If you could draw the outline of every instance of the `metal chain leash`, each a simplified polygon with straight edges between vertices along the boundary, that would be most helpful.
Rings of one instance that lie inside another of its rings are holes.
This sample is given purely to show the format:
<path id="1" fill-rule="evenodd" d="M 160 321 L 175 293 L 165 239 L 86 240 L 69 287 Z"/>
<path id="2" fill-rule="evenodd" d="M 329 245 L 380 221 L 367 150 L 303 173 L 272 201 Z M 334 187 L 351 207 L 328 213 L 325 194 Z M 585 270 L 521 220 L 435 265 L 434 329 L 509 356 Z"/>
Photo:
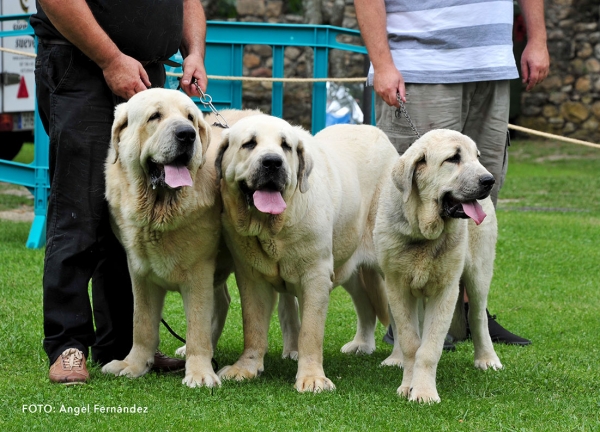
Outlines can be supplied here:
<path id="1" fill-rule="evenodd" d="M 195 85 L 197 90 L 200 95 L 200 101 L 204 106 L 209 108 L 215 115 L 217 120 L 214 125 L 224 128 L 229 128 L 227 122 L 223 116 L 219 113 L 212 103 L 212 97 L 209 95 L 203 92 L 199 85 L 197 79 L 193 78 L 192 84 Z"/>
<path id="2" fill-rule="evenodd" d="M 395 110 L 395 117 L 400 118 L 403 114 L 416 136 L 419 138 L 421 137 L 416 127 L 412 121 L 407 111 L 404 103 L 401 98 L 399 93 L 397 93 L 397 100 L 400 106 L 400 107 Z"/>

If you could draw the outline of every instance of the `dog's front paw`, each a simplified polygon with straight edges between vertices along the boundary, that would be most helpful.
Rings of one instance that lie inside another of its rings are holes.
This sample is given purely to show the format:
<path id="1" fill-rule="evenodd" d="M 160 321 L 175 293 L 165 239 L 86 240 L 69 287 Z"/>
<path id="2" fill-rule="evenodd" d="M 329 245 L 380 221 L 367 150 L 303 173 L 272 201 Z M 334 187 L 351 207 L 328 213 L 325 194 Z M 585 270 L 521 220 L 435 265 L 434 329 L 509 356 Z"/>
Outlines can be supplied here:
<path id="1" fill-rule="evenodd" d="M 222 379 L 233 379 L 239 381 L 247 379 L 251 379 L 257 377 L 262 370 L 260 371 L 256 369 L 250 369 L 245 367 L 239 366 L 236 362 L 236 364 L 224 367 L 218 371 L 217 375 Z"/>
<path id="2" fill-rule="evenodd" d="M 204 373 L 193 373 L 187 372 L 182 382 L 184 384 L 191 388 L 202 387 L 217 387 L 221 386 L 221 382 L 218 376 L 211 371 L 209 373 L 208 371 Z"/>
<path id="3" fill-rule="evenodd" d="M 486 370 L 489 368 L 496 370 L 504 368 L 497 356 L 492 357 L 477 359 L 476 359 L 474 363 L 476 369 L 477 368 L 482 370 Z"/>
<path id="4" fill-rule="evenodd" d="M 410 386 L 401 385 L 397 390 L 397 394 L 402 397 L 407 398 L 409 397 L 410 393 Z"/>
<path id="5" fill-rule="evenodd" d="M 183 345 L 183 346 L 179 348 L 175 351 L 175 355 L 180 357 L 185 358 L 186 356 L 186 345 Z"/>
<path id="6" fill-rule="evenodd" d="M 426 403 L 428 404 L 441 402 L 441 400 L 436 389 L 435 388 L 431 388 L 415 386 L 409 390 L 408 401 L 415 401 L 421 403 Z M 400 387 L 397 391 L 400 392 Z"/>
<path id="7" fill-rule="evenodd" d="M 392 355 L 391 355 L 381 362 L 381 366 L 394 366 L 402 368 L 403 366 L 403 358 L 400 354 L 400 356 L 394 355 L 392 352 Z"/>
<path id="8" fill-rule="evenodd" d="M 290 351 L 284 350 L 282 354 L 282 358 L 284 359 L 288 358 L 292 360 L 297 361 L 298 359 L 298 351 Z"/>
<path id="9" fill-rule="evenodd" d="M 318 393 L 322 391 L 326 391 L 335 390 L 335 386 L 331 380 L 324 376 L 306 376 L 296 380 L 295 387 L 298 392 L 309 392 Z"/>
<path id="10" fill-rule="evenodd" d="M 102 372 L 106 374 L 113 374 L 117 376 L 127 376 L 132 378 L 136 378 L 142 376 L 150 370 L 150 366 L 148 364 L 140 365 L 131 364 L 124 360 L 122 361 L 114 360 L 102 367 Z"/>
<path id="11" fill-rule="evenodd" d="M 362 342 L 358 342 L 354 340 L 347 343 L 341 348 L 341 352 L 346 354 L 355 355 L 360 355 L 365 354 L 369 355 L 373 353 L 375 349 L 375 343 Z"/>

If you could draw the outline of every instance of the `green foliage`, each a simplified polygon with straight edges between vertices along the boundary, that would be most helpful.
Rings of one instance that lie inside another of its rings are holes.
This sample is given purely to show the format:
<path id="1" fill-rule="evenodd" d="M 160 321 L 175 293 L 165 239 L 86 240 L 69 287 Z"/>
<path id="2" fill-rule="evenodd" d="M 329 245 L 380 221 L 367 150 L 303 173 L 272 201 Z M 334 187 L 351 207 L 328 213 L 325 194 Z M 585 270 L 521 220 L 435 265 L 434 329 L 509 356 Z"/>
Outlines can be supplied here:
<path id="1" fill-rule="evenodd" d="M 349 297 L 340 287 L 332 292 L 323 347 L 325 371 L 338 388 L 333 392 L 318 394 L 298 394 L 293 388 L 296 362 L 281 359 L 281 334 L 276 316 L 272 320 L 264 374 L 250 382 L 225 382 L 219 389 L 190 389 L 180 384 L 184 374 L 159 375 L 152 373 L 136 380 L 104 376 L 96 366 L 91 369 L 92 381 L 86 386 L 65 387 L 48 383 L 47 360 L 42 349 L 42 250 L 25 249 L 29 224 L 0 221 L 0 355 L 1 430 L 197 430 L 201 431 L 310 430 L 344 431 L 433 430 L 497 431 L 600 430 L 600 342 L 598 320 L 600 309 L 598 269 L 600 234 L 599 151 L 555 143 L 518 141 L 513 143 L 508 177 L 501 195 L 498 212 L 500 230 L 494 279 L 489 301 L 490 310 L 502 325 L 534 342 L 528 347 L 494 345 L 505 368 L 499 371 L 480 371 L 473 368 L 473 344 L 469 341 L 457 344 L 457 351 L 442 354 L 437 377 L 440 405 L 416 405 L 395 395 L 402 378 L 402 370 L 378 366 L 390 353 L 392 348 L 380 341 L 386 329 L 377 327 L 377 351 L 371 356 L 345 356 L 339 348 L 354 336 L 355 314 Z M 234 362 L 243 349 L 240 300 L 232 278 L 230 285 L 232 301 L 227 324 L 214 356 L 221 367 Z M 185 334 L 185 321 L 179 294 L 167 295 L 164 317 L 177 332 Z M 100 407 L 134 407 L 148 408 L 146 413 L 135 414 L 99 413 Z M 161 350 L 171 354 L 180 344 L 161 327 Z M 36 404 L 53 412 L 27 412 L 28 406 Z M 89 414 L 75 408 L 89 407 Z"/>

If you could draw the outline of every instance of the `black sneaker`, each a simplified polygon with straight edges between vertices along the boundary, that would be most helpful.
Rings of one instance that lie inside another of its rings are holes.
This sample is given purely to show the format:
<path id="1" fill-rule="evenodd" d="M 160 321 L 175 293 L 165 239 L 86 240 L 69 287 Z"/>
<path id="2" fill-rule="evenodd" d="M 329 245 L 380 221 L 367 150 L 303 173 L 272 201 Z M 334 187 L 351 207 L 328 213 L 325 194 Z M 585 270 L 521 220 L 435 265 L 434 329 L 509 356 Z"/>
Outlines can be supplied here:
<path id="1" fill-rule="evenodd" d="M 492 342 L 523 346 L 530 345 L 531 341 L 516 335 L 507 330 L 496 321 L 496 315 L 491 315 L 486 308 L 486 312 L 488 319 L 488 329 Z M 469 307 L 468 302 L 464 302 L 465 310 L 465 316 L 468 317 L 468 311 Z M 471 339 L 471 333 L 467 319 L 467 337 Z"/>
<path id="2" fill-rule="evenodd" d="M 490 335 L 492 342 L 498 343 L 502 343 L 510 345 L 516 345 L 523 346 L 530 345 L 531 341 L 527 339 L 523 338 L 512 333 L 501 326 L 496 320 L 496 315 L 491 315 L 486 308 L 486 312 L 488 317 L 488 327 Z"/>
<path id="3" fill-rule="evenodd" d="M 445 338 L 444 343 L 443 350 L 448 351 L 455 351 L 456 348 L 453 342 L 453 338 L 451 335 L 447 334 Z M 391 325 L 389 325 L 386 334 L 383 336 L 382 341 L 390 345 L 394 345 L 394 338 L 393 331 Z"/>

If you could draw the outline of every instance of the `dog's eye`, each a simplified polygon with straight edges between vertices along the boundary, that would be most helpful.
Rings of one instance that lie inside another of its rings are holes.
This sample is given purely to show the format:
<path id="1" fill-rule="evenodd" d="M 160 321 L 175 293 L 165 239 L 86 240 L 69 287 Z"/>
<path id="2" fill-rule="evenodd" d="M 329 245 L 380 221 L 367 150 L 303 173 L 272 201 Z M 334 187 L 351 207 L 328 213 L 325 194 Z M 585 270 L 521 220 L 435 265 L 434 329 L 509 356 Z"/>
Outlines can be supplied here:
<path id="1" fill-rule="evenodd" d="M 155 112 L 149 117 L 148 122 L 156 120 L 158 120 L 162 117 L 161 116 L 160 112 Z"/>
<path id="2" fill-rule="evenodd" d="M 456 154 L 449 158 L 444 161 L 447 162 L 456 164 L 460 163 L 461 159 L 461 157 L 460 153 L 456 153 Z"/>
<path id="3" fill-rule="evenodd" d="M 189 114 L 187 118 L 193 123 L 194 121 L 194 116 L 190 114 Z"/>
<path id="4" fill-rule="evenodd" d="M 255 148 L 257 144 L 256 140 L 254 138 L 249 141 L 245 143 L 241 146 L 241 148 L 249 150 L 251 150 Z"/>
<path id="5" fill-rule="evenodd" d="M 284 151 L 291 151 L 292 149 L 292 148 L 287 142 L 285 139 L 282 139 L 281 147 L 282 147 Z"/>

